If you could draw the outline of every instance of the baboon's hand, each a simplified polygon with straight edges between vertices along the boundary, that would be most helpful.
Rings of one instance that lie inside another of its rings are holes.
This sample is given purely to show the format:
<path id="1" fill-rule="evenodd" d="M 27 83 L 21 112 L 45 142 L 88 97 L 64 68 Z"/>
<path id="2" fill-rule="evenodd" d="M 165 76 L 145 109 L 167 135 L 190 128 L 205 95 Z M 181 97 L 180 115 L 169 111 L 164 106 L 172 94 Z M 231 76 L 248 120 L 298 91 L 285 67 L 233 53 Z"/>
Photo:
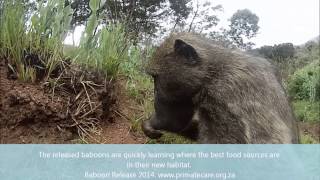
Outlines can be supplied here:
<path id="1" fill-rule="evenodd" d="M 142 126 L 142 129 L 145 135 L 152 139 L 157 139 L 161 137 L 162 136 L 162 132 L 159 130 L 154 129 L 151 125 L 149 120 L 145 121 L 144 121 L 141 126 Z"/>

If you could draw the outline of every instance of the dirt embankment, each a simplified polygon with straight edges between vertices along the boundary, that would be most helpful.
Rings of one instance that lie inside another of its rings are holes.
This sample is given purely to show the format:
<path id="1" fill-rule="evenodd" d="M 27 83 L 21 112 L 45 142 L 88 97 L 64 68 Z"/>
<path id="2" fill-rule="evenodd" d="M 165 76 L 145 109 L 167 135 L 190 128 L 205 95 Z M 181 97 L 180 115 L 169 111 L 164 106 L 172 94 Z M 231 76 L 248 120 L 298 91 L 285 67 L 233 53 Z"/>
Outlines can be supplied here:
<path id="1" fill-rule="evenodd" d="M 131 103 L 123 93 L 123 90 L 118 89 L 119 93 L 115 93 L 114 83 L 102 87 L 94 83 L 89 83 L 89 81 L 82 81 L 78 83 L 74 83 L 77 79 L 71 78 L 79 76 L 75 74 L 71 77 L 66 75 L 65 81 L 73 82 L 72 87 L 66 83 L 62 83 L 54 88 L 48 88 L 48 84 L 40 83 L 23 83 L 16 80 L 10 79 L 10 73 L 4 61 L 0 59 L 0 143 L 82 143 L 86 141 L 90 143 L 145 143 L 145 137 L 140 134 L 134 134 L 130 132 L 131 123 L 126 119 L 114 113 L 117 109 L 121 108 L 122 112 L 133 113 L 126 111 L 126 103 Z"/>
<path id="2" fill-rule="evenodd" d="M 54 101 L 45 93 L 43 88 L 39 85 L 34 84 L 22 83 L 15 80 L 9 80 L 7 75 L 8 75 L 6 64 L 1 60 L 0 69 L 0 92 L 1 96 L 0 111 L 0 143 L 69 143 L 71 140 L 76 138 L 73 132 L 62 127 L 66 124 L 66 118 L 64 114 L 65 104 L 62 99 L 58 98 Z"/>

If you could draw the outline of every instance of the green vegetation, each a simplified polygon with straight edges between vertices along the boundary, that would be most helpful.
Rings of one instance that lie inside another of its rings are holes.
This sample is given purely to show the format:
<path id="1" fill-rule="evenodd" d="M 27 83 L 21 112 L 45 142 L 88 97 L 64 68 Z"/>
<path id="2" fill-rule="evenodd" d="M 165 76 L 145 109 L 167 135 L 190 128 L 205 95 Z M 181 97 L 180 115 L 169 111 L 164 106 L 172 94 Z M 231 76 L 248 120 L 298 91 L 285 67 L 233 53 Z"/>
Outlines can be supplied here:
<path id="1" fill-rule="evenodd" d="M 289 95 L 293 101 L 293 105 L 296 116 L 300 121 L 309 122 L 320 122 L 320 118 L 319 114 L 320 108 L 320 66 L 319 61 L 320 57 L 319 50 L 319 45 L 318 45 L 308 50 L 306 47 L 302 49 L 298 53 L 291 66 L 293 66 L 294 72 L 290 74 L 287 80 L 287 88 Z"/>
<path id="2" fill-rule="evenodd" d="M 51 0 L 46 3 L 42 1 L 38 4 L 38 12 L 35 12 L 31 19 L 31 27 L 28 36 L 30 40 L 29 48 L 31 54 L 37 54 L 42 61 L 45 67 L 47 76 L 46 75 L 46 79 L 48 79 L 52 72 L 62 63 L 63 59 L 63 47 L 62 42 L 67 32 L 69 25 L 71 21 L 70 15 L 72 14 L 71 6 L 64 6 L 64 0 Z"/>
<path id="3" fill-rule="evenodd" d="M 144 69 L 145 63 L 151 56 L 153 49 L 147 49 L 149 48 L 142 49 L 136 46 L 131 46 L 129 50 L 129 58 L 120 65 L 120 70 L 122 75 L 126 77 L 126 83 L 125 87 L 127 91 L 129 96 L 139 105 L 138 109 L 143 112 L 135 116 L 131 117 L 132 126 L 132 130 L 136 132 L 142 132 L 141 127 L 141 122 L 149 118 L 154 110 L 153 107 L 153 82 L 152 78 L 148 76 L 144 73 Z"/>
<path id="4" fill-rule="evenodd" d="M 295 100 L 307 100 L 311 102 L 319 101 L 320 99 L 320 66 L 319 61 L 314 61 L 302 68 L 297 70 L 289 77 L 288 82 L 288 91 L 290 96 Z"/>
<path id="5" fill-rule="evenodd" d="M 37 5 L 37 11 L 33 12 L 29 21 L 24 15 L 28 13 L 22 3 L 18 1 L 11 1 L 4 4 L 4 12 L 1 18 L 1 36 L 0 40 L 1 50 L 1 56 L 6 57 L 9 61 L 9 65 L 13 71 L 20 80 L 33 82 L 37 79 L 41 79 L 39 71 L 46 71 L 44 76 L 47 81 L 51 73 L 61 64 L 64 59 L 63 41 L 68 31 L 70 25 L 72 10 L 69 4 L 67 7 L 64 0 L 50 0 L 46 3 L 40 1 Z M 75 59 L 72 60 L 88 69 L 93 69 L 111 78 L 117 74 L 119 65 L 123 61 L 128 58 L 128 48 L 131 44 L 127 41 L 127 37 L 124 28 L 121 24 L 116 24 L 98 29 L 98 25 L 97 10 L 100 6 L 97 0 L 91 0 L 90 7 L 93 11 L 89 19 L 85 30 L 82 35 L 80 47 L 66 53 L 70 57 Z M 32 57 L 30 61 L 27 57 Z"/>
<path id="6" fill-rule="evenodd" d="M 129 51 L 129 59 L 128 59 L 121 64 L 121 66 L 122 74 L 126 76 L 127 78 L 126 88 L 128 91 L 130 96 L 131 96 L 140 104 L 141 104 L 147 99 L 149 99 L 153 97 L 153 82 L 151 78 L 144 73 L 144 70 L 145 62 L 147 62 L 151 56 L 153 49 L 147 49 L 149 48 L 142 49 L 136 46 L 132 46 Z"/>
<path id="7" fill-rule="evenodd" d="M 292 43 L 283 43 L 278 45 L 270 46 L 264 46 L 253 51 L 253 52 L 270 59 L 278 66 L 287 91 L 289 96 L 292 101 L 294 112 L 299 121 L 308 122 L 320 122 L 320 118 L 319 114 L 320 108 L 319 109 L 320 99 L 320 52 L 319 41 L 308 41 L 305 45 L 294 47 Z"/>
<path id="8" fill-rule="evenodd" d="M 88 20 L 85 30 L 82 35 L 80 43 L 80 47 L 75 58 L 75 62 L 84 66 L 88 69 L 93 69 L 98 72 L 103 74 L 110 79 L 118 73 L 119 65 L 128 58 L 128 47 L 130 47 L 130 43 L 126 33 L 124 25 L 118 24 L 112 24 L 108 26 L 103 27 L 99 27 L 98 10 L 101 5 L 99 0 L 91 0 L 89 4 L 90 8 L 92 12 Z"/>
<path id="9" fill-rule="evenodd" d="M 289 95 L 293 101 L 293 106 L 296 117 L 301 121 L 308 122 L 320 122 L 320 82 L 320 70 L 319 61 L 314 61 L 302 68 L 297 70 L 290 76 L 288 80 L 287 87 Z"/>
<path id="10" fill-rule="evenodd" d="M 128 59 L 128 48 L 130 44 L 127 39 L 124 28 L 121 24 L 112 25 L 101 29 L 96 34 L 92 34 L 93 29 L 89 26 L 96 23 L 89 23 L 84 32 L 80 44 L 80 48 L 76 51 L 75 51 L 78 55 L 74 58 L 74 62 L 82 65 L 88 69 L 93 69 L 105 75 L 105 77 L 111 78 L 117 75 L 119 68 L 120 64 Z M 88 19 L 93 21 L 97 21 L 92 19 Z"/>
<path id="11" fill-rule="evenodd" d="M 2 15 L 1 22 L 1 46 L 1 56 L 7 56 L 9 61 L 9 66 L 16 74 L 19 79 L 26 81 L 35 79 L 35 73 L 33 69 L 26 69 L 24 63 L 22 62 L 24 49 L 28 43 L 26 37 L 25 31 L 24 12 L 23 5 L 14 1 L 12 3 L 8 3 L 8 2 L 4 4 L 4 11 Z"/>
<path id="12" fill-rule="evenodd" d="M 164 135 L 160 138 L 156 140 L 151 139 L 146 143 L 151 144 L 156 144 L 160 143 L 167 144 L 192 144 L 196 143 L 196 142 L 186 138 L 185 137 L 170 133 L 164 133 Z"/>
<path id="13" fill-rule="evenodd" d="M 64 7 L 64 1 L 60 0 L 53 0 L 46 2 L 48 3 L 39 2 L 37 7 L 38 11 L 33 13 L 30 21 L 26 18 L 27 10 L 22 2 L 13 0 L 15 1 L 7 1 L 4 4 L 4 11 L 1 18 L 1 27 L 3 27 L 0 33 L 1 56 L 6 58 L 9 62 L 8 65 L 19 80 L 33 82 L 37 79 L 49 78 L 50 74 L 56 69 L 63 60 L 62 47 L 62 40 L 66 32 L 66 28 L 72 19 L 68 16 L 71 14 L 71 8 L 68 6 Z"/>
<path id="14" fill-rule="evenodd" d="M 306 122 L 320 122 L 319 117 L 320 104 L 319 101 L 313 102 L 311 102 L 303 100 L 298 100 L 293 102 L 293 107 L 295 114 L 298 119 L 298 120 Z"/>
<path id="15" fill-rule="evenodd" d="M 315 144 L 319 143 L 319 142 L 309 135 L 307 134 L 305 134 L 301 136 L 300 139 L 300 143 L 303 144 Z"/>

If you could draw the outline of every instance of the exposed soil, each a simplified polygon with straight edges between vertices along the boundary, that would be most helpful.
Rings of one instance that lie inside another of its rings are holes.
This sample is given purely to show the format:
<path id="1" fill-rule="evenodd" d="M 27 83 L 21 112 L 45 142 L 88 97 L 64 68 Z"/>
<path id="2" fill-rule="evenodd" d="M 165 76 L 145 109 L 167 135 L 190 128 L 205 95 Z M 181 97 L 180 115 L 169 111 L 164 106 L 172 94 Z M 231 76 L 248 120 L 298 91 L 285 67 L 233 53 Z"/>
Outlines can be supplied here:
<path id="1" fill-rule="evenodd" d="M 69 88 L 64 85 L 56 89 L 53 96 L 53 91 L 48 90 L 48 87 L 41 82 L 36 84 L 24 83 L 11 79 L 7 66 L 4 61 L 0 60 L 0 134 L 0 143 L 48 143 L 52 144 L 59 143 L 80 143 L 79 130 L 89 143 L 145 143 L 145 136 L 134 134 L 130 131 L 131 124 L 128 119 L 122 117 L 129 116 L 131 112 L 126 110 L 128 101 L 127 97 L 122 94 L 114 94 L 114 84 L 103 87 L 99 87 L 96 91 L 89 88 L 81 91 L 79 87 L 74 87 L 78 84 L 72 84 L 75 86 Z M 93 111 L 88 110 L 89 105 L 85 106 L 86 98 L 85 93 L 94 98 L 89 99 L 91 108 L 96 109 Z M 125 115 L 121 114 L 121 116 L 115 113 L 119 108 L 124 113 L 128 113 Z M 93 134 L 89 129 L 94 129 Z M 71 79 L 74 82 L 77 79 Z M 66 77 L 66 81 L 70 79 Z M 78 75 L 73 76 L 78 78 Z"/>
<path id="2" fill-rule="evenodd" d="M 96 142 L 112 144 L 139 144 L 146 143 L 147 139 L 142 133 L 132 131 L 131 126 L 132 124 L 130 119 L 137 111 L 138 106 L 125 92 L 125 81 L 120 79 L 115 83 L 115 96 L 117 97 L 117 101 L 116 106 L 118 108 L 113 109 L 113 119 L 108 121 L 104 121 L 102 124 L 101 134 L 95 136 L 93 142 L 91 139 L 90 143 L 96 143 Z"/>
<path id="3" fill-rule="evenodd" d="M 68 143 L 75 138 L 74 134 L 70 131 L 60 127 L 66 123 L 66 118 L 62 112 L 65 107 L 62 99 L 57 98 L 54 102 L 49 97 L 39 85 L 24 83 L 19 82 L 15 80 L 10 80 L 7 78 L 8 70 L 4 62 L 0 60 L 0 92 L 1 96 L 0 111 L 0 142 L 3 143 Z"/>

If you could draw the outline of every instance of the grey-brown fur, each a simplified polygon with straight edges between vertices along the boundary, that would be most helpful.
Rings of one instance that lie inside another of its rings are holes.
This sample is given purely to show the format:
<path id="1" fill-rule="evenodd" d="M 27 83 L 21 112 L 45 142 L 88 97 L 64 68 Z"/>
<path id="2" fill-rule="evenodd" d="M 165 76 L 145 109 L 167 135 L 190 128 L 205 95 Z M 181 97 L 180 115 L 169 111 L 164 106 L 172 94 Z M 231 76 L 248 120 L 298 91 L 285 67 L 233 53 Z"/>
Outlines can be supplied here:
<path id="1" fill-rule="evenodd" d="M 164 41 L 155 53 L 147 68 L 147 72 L 155 78 L 155 105 L 156 111 L 150 121 L 144 122 L 143 129 L 147 136 L 156 138 L 161 136 L 161 130 L 165 130 L 190 135 L 197 138 L 200 143 L 298 143 L 297 129 L 293 115 L 284 90 L 276 76 L 276 72 L 271 63 L 264 59 L 250 56 L 239 51 L 234 51 L 217 46 L 207 39 L 194 34 L 186 33 L 172 35 Z M 182 105 L 187 108 L 173 108 Z M 198 124 L 193 121 L 197 115 Z"/>

